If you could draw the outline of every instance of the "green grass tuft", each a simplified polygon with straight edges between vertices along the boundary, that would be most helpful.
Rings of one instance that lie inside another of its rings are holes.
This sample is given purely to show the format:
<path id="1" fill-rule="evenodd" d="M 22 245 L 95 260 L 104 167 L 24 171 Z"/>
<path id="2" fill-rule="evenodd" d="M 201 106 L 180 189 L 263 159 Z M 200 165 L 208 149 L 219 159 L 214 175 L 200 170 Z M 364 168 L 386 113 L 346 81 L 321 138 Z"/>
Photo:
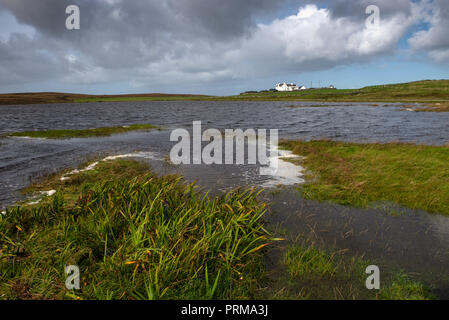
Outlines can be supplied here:
<path id="1" fill-rule="evenodd" d="M 285 258 L 285 262 L 288 267 L 288 270 L 291 278 L 297 278 L 306 275 L 315 275 L 320 277 L 328 275 L 332 275 L 336 273 L 336 269 L 333 256 L 317 249 L 316 247 L 311 246 L 309 247 L 293 247 L 288 250 Z"/>

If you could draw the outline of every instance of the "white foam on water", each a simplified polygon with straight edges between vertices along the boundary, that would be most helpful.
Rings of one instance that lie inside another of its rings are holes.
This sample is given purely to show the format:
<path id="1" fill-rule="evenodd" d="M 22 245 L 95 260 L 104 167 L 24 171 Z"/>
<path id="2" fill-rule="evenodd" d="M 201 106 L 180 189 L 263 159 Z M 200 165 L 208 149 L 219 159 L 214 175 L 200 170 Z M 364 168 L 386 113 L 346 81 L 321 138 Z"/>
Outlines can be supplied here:
<path id="1" fill-rule="evenodd" d="M 70 176 L 69 178 L 68 176 L 81 173 L 82 172 L 90 171 L 94 169 L 99 163 L 100 162 L 95 162 L 85 167 L 87 168 L 81 169 L 77 169 L 73 170 L 66 175 L 67 176 L 63 176 L 59 179 L 62 181 L 65 181 L 70 180 Z"/>
<path id="2" fill-rule="evenodd" d="M 47 191 L 44 191 L 40 192 L 42 195 L 50 197 L 51 196 L 55 194 L 56 194 L 57 191 L 55 190 L 51 190 Z"/>
<path id="3" fill-rule="evenodd" d="M 42 199 L 38 199 L 38 200 L 26 203 L 28 205 L 35 205 L 40 203 Z"/>
<path id="4" fill-rule="evenodd" d="M 262 167 L 264 175 L 270 176 L 270 180 L 264 183 L 262 187 L 268 188 L 272 188 L 281 185 L 292 185 L 301 184 L 305 183 L 304 177 L 304 167 L 283 159 L 299 160 L 303 158 L 294 154 L 290 151 L 286 150 L 281 150 L 273 146 L 273 151 L 277 151 L 278 155 L 274 157 L 269 157 L 269 163 L 272 163 L 272 161 L 277 161 L 277 169 L 267 168 L 263 168 Z"/>
<path id="5" fill-rule="evenodd" d="M 54 195 L 58 191 L 54 190 L 50 190 L 48 191 L 43 191 L 39 192 L 41 196 L 41 198 L 37 199 L 37 200 L 26 203 L 28 205 L 34 205 L 38 204 L 42 201 L 44 197 L 49 197 Z"/>
<path id="6" fill-rule="evenodd" d="M 125 154 L 121 155 L 111 156 L 105 158 L 101 161 L 109 161 L 118 159 L 129 158 L 137 158 L 152 159 L 156 159 L 153 152 L 135 152 L 135 153 Z"/>
<path id="7" fill-rule="evenodd" d="M 136 153 L 123 154 L 121 155 L 109 156 L 99 161 L 93 163 L 89 165 L 83 169 L 77 169 L 73 170 L 60 178 L 60 181 L 64 181 L 71 180 L 69 176 L 83 172 L 94 170 L 95 168 L 100 162 L 111 161 L 118 159 L 131 158 L 157 159 L 156 158 L 153 152 L 134 152 Z"/>
<path id="8" fill-rule="evenodd" d="M 105 158 L 100 161 L 95 162 L 82 169 L 77 169 L 73 170 L 60 178 L 61 181 L 65 181 L 70 180 L 69 176 L 83 172 L 94 170 L 95 168 L 100 162 L 109 161 L 126 158 L 139 158 L 152 159 L 156 159 L 154 153 L 150 152 L 137 152 L 133 153 L 125 154 L 113 156 L 109 156 Z M 42 201 L 44 197 L 49 197 L 54 195 L 58 191 L 54 190 L 50 190 L 48 191 L 41 191 L 40 194 L 41 198 L 33 201 L 27 202 L 26 205 L 34 205 L 38 204 Z M 4 215 L 6 214 L 6 211 L 2 211 L 1 214 Z"/>
<path id="9" fill-rule="evenodd" d="M 8 136 L 8 138 L 17 139 L 35 140 L 48 140 L 47 138 L 41 137 L 37 137 L 21 136 Z"/>

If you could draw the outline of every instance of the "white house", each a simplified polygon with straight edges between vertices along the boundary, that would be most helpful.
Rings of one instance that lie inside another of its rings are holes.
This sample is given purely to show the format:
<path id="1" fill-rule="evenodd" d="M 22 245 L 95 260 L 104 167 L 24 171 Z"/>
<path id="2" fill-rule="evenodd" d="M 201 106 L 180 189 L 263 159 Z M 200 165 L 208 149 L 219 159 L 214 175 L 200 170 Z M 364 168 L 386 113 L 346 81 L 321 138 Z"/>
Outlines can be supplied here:
<path id="1" fill-rule="evenodd" d="M 297 86 L 296 84 L 290 83 L 292 84 L 282 83 L 278 83 L 277 85 L 276 83 L 275 89 L 278 91 L 282 91 L 284 92 L 289 91 L 293 91 L 306 90 L 306 87 L 304 86 Z"/>

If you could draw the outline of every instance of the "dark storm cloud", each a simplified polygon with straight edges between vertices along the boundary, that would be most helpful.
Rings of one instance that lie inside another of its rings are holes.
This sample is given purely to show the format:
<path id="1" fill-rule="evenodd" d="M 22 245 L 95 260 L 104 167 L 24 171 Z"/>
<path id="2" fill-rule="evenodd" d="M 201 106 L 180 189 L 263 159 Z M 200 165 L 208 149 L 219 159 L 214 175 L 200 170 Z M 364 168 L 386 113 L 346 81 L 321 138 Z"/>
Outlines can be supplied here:
<path id="1" fill-rule="evenodd" d="M 155 1 L 117 1 L 95 0 L 41 0 L 34 2 L 27 0 L 0 0 L 0 4 L 13 13 L 20 22 L 30 25 L 47 34 L 60 35 L 66 33 L 63 27 L 66 18 L 63 14 L 67 5 L 74 4 L 79 6 L 83 14 L 83 27 L 88 29 L 101 27 L 117 30 L 126 25 L 139 34 L 143 32 L 147 34 L 160 30 L 184 32 L 189 31 L 195 31 L 201 33 L 209 33 L 218 38 L 222 37 L 239 36 L 245 32 L 254 25 L 254 18 L 276 9 L 284 0 L 197 0 L 181 1 L 177 0 Z M 110 15 L 119 11 L 125 23 L 120 26 L 113 26 L 118 24 Z"/>
<path id="2" fill-rule="evenodd" d="M 199 39 L 211 42 L 211 45 L 232 40 L 248 33 L 255 24 L 256 17 L 273 11 L 283 0 L 226 0 L 200 0 L 180 1 L 176 0 L 154 1 L 56 0 L 44 0 L 32 3 L 28 0 L 0 0 L 0 4 L 14 14 L 19 22 L 32 26 L 45 35 L 64 41 L 76 51 L 84 53 L 96 65 L 108 68 L 125 68 L 137 63 L 150 62 L 168 56 L 175 58 L 181 56 Z M 71 3 L 79 6 L 82 14 L 81 30 L 75 33 L 65 29 L 65 7 Z"/>
<path id="3" fill-rule="evenodd" d="M 0 0 L 0 7 L 2 6 L 14 14 L 19 22 L 30 25 L 38 29 L 42 32 L 50 34 L 61 34 L 64 30 L 58 26 L 64 26 L 65 20 L 65 16 L 60 13 L 65 13 L 65 8 L 70 4 L 70 0 L 42 0 L 36 1 L 14 0 Z"/>
<path id="4" fill-rule="evenodd" d="M 204 30 L 216 36 L 221 36 L 225 37 L 234 36 L 238 36 L 244 33 L 254 25 L 254 17 L 274 10 L 284 1 L 274 0 L 247 0 L 243 1 L 239 0 L 193 0 L 189 1 L 169 0 L 169 5 L 173 10 L 175 14 L 180 16 L 186 24 L 190 24 L 195 26 L 195 30 L 199 31 Z"/>
<path id="5" fill-rule="evenodd" d="M 70 52 L 84 58 L 78 67 L 88 68 L 94 66 L 109 69 L 122 69 L 153 64 L 159 61 L 182 59 L 186 54 L 199 55 L 213 51 L 215 55 L 220 53 L 213 48 L 219 48 L 221 42 L 226 43 L 247 33 L 254 26 L 257 16 L 268 14 L 284 1 L 274 0 L 250 0 L 244 1 L 232 0 L 148 1 L 56 0 L 42 0 L 38 2 L 31 2 L 27 0 L 0 0 L 0 6 L 10 11 L 19 22 L 33 27 L 43 36 L 37 41 L 30 40 L 28 44 L 31 50 L 37 51 L 48 50 L 42 43 L 42 38 L 58 39 L 62 45 L 51 53 L 62 56 Z M 79 5 L 81 12 L 81 30 L 76 32 L 65 30 L 65 7 L 70 4 Z M 216 68 L 216 63 L 212 63 L 208 66 L 199 64 L 197 72 Z M 179 64 L 180 70 L 194 70 L 193 66 Z M 8 45 L 3 54 L 15 51 L 12 45 Z M 36 60 L 30 51 L 30 60 Z M 51 75 L 50 69 L 45 75 Z"/>

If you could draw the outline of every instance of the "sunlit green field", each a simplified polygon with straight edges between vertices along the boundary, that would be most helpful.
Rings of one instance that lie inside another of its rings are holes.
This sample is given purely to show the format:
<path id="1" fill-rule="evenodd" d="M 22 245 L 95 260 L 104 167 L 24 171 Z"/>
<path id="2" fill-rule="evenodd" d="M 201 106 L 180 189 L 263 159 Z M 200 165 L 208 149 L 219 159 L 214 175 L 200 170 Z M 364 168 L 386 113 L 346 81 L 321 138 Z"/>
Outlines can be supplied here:
<path id="1" fill-rule="evenodd" d="M 367 207 L 380 202 L 390 202 L 407 208 L 422 210 L 432 213 L 449 214 L 449 146 L 426 146 L 394 143 L 384 144 L 362 144 L 325 141 L 288 141 L 283 143 L 283 147 L 293 150 L 295 154 L 305 157 L 300 163 L 307 169 L 307 183 L 300 187 L 302 194 L 308 198 L 323 201 L 332 201 L 340 204 L 361 207 Z"/>

